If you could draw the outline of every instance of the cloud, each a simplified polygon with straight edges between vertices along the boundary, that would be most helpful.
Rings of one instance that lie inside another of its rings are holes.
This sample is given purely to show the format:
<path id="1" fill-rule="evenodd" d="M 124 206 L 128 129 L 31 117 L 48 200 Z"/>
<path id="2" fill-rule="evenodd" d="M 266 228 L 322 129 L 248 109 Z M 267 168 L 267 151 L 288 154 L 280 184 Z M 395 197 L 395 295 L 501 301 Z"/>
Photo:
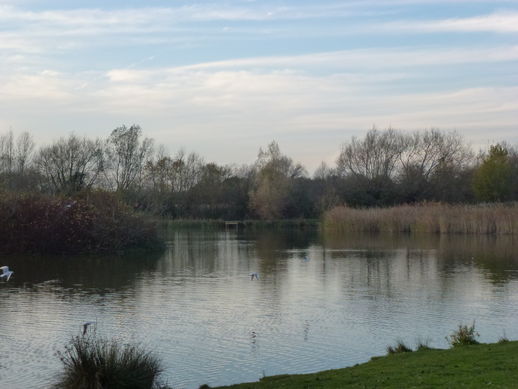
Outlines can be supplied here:
<path id="1" fill-rule="evenodd" d="M 404 68 L 418 66 L 500 62 L 518 60 L 518 46 L 499 46 L 501 47 L 459 48 L 417 48 L 413 47 L 399 48 L 381 48 L 359 49 L 320 53 L 315 53 L 304 55 L 265 57 L 249 58 L 210 62 L 174 68 L 170 71 L 176 71 L 204 69 L 255 68 L 299 68 L 310 67 L 342 69 L 348 69 L 361 67 L 362 69 L 373 68 L 400 67 Z"/>
<path id="2" fill-rule="evenodd" d="M 88 73 L 65 74 L 48 71 L 32 75 L 0 79 L 4 86 L 0 93 L 0 104 L 3 108 L 3 121 L 13 127 L 33 130 L 40 141 L 49 139 L 53 129 L 56 137 L 72 129 L 79 133 L 89 132 L 91 136 L 106 135 L 108 130 L 122 123 L 139 123 L 145 128 L 146 134 L 174 149 L 182 145 L 200 152 L 209 159 L 221 162 L 242 162 L 244 157 L 253 159 L 258 147 L 274 138 L 283 144 L 289 143 L 293 157 L 313 168 L 318 164 L 318 149 L 321 158 L 338 149 L 337 143 L 346 140 L 352 132 L 364 131 L 374 124 L 382 128 L 390 126 L 409 130 L 433 127 L 458 130 L 472 140 L 486 140 L 489 132 L 492 136 L 505 136 L 512 142 L 509 132 L 514 125 L 518 102 L 518 86 L 450 88 L 436 91 L 422 89 L 406 92 L 385 86 L 387 81 L 391 86 L 391 73 L 376 73 L 377 80 L 335 74 L 318 76 L 294 72 L 229 69 L 192 69 L 180 71 L 123 69 L 110 71 L 104 75 Z M 229 143 L 240 145 L 240 152 L 229 152 Z"/>
<path id="3" fill-rule="evenodd" d="M 518 13 L 513 11 L 492 13 L 486 15 L 432 20 L 398 20 L 404 13 L 397 13 L 407 5 L 435 4 L 435 1 L 377 0 L 314 3 L 310 5 L 272 6 L 266 2 L 243 3 L 229 0 L 226 5 L 202 4 L 188 6 L 115 9 L 28 10 L 15 6 L 0 6 L 0 104 L 2 112 L 0 132 L 11 127 L 40 131 L 40 139 L 71 130 L 92 131 L 93 136 L 123 123 L 139 122 L 158 142 L 206 145 L 208 159 L 242 161 L 227 154 L 229 141 L 239 140 L 253 145 L 254 150 L 245 150 L 253 158 L 257 147 L 274 138 L 302 146 L 310 144 L 309 150 L 336 151 L 336 144 L 352 132 L 365 130 L 373 124 L 411 129 L 435 126 L 484 137 L 491 128 L 491 134 L 512 134 L 518 102 L 517 80 L 511 67 L 518 62 L 518 45 L 491 38 L 463 45 L 461 40 L 449 42 L 429 40 L 426 47 L 414 38 L 415 33 L 469 32 L 474 31 L 514 34 L 518 25 Z M 311 36 L 312 43 L 289 51 L 303 53 L 323 47 L 363 47 L 362 34 L 369 34 L 369 45 L 381 42 L 398 46 L 348 49 L 292 55 L 271 55 L 230 58 L 254 53 L 253 39 L 261 40 L 262 53 L 282 52 L 285 42 L 276 47 L 276 39 L 306 43 L 305 37 Z M 354 34 L 355 40 L 330 41 L 326 38 Z M 393 40 L 380 39 L 390 31 L 400 35 Z M 327 19 L 341 22 L 327 24 Z M 412 40 L 400 39 L 412 35 Z"/>
<path id="4" fill-rule="evenodd" d="M 166 118 L 171 122 L 194 121 L 203 127 L 205 122 L 212 126 L 227 127 L 227 131 L 243 131 L 243 123 L 255 128 L 258 123 L 292 132 L 319 128 L 336 129 L 349 124 L 368 126 L 374 122 L 387 124 L 428 125 L 471 126 L 476 122 L 488 125 L 498 114 L 505 123 L 515 111 L 518 98 L 518 87 L 470 87 L 427 91 L 421 84 L 423 75 L 413 68 L 411 73 L 401 72 L 394 62 L 388 61 L 397 72 L 379 71 L 383 66 L 382 60 L 377 71 L 364 70 L 360 73 L 337 73 L 317 75 L 311 73 L 273 69 L 244 69 L 212 67 L 167 68 L 142 70 L 128 69 L 115 69 L 105 73 L 84 73 L 68 74 L 46 71 L 31 75 L 5 76 L 0 80 L 4 86 L 0 95 L 1 104 L 17 109 L 37 106 L 42 109 L 55 110 L 56 104 L 66 108 L 68 113 L 89 111 L 101 114 Z M 391 87 L 409 76 L 416 85 L 413 91 L 404 92 Z M 406 62 L 406 56 L 401 56 L 401 62 Z M 423 59 L 419 64 L 428 64 Z"/>
<path id="5" fill-rule="evenodd" d="M 463 18 L 453 18 L 438 20 L 425 20 L 417 21 L 413 20 L 407 21 L 398 21 L 384 24 L 378 28 L 385 31 L 400 32 L 484 32 L 507 33 L 518 33 L 518 12 L 514 11 L 509 11 L 505 12 L 500 12 L 473 17 Z"/>
<path id="6" fill-rule="evenodd" d="M 264 5 L 252 4 L 245 6 L 218 4 L 198 4 L 175 7 L 146 7 L 109 10 L 98 8 L 81 8 L 69 10 L 56 10 L 30 11 L 11 6 L 0 6 L 0 21 L 7 23 L 28 23 L 44 25 L 53 25 L 63 27 L 69 26 L 73 27 L 118 26 L 134 27 L 145 26 L 162 26 L 166 23 L 177 23 L 221 21 L 266 21 L 279 20 L 310 19 L 330 17 L 379 14 L 380 12 L 358 10 L 345 3 L 322 4 L 318 5 L 275 6 L 265 3 Z"/>
<path id="7" fill-rule="evenodd" d="M 172 7 L 152 7 L 113 9 L 91 8 L 29 10 L 11 5 L 0 5 L 0 49 L 21 54 L 45 54 L 62 53 L 87 48 L 103 49 L 122 47 L 170 46 L 205 45 L 209 42 L 271 37 L 280 38 L 340 36 L 388 33 L 404 34 L 410 32 L 430 33 L 443 32 L 469 32 L 474 31 L 508 33 L 518 33 L 518 11 L 499 12 L 475 17 L 464 17 L 433 20 L 396 20 L 401 7 L 411 5 L 418 6 L 429 1 L 382 0 L 361 2 L 322 2 L 317 5 L 291 5 L 279 6 L 266 2 L 258 3 L 197 4 Z M 347 23 L 326 25 L 325 20 L 338 18 Z M 306 26 L 284 23 L 297 20 L 310 20 Z M 386 22 L 388 13 L 394 21 Z"/>
<path id="8" fill-rule="evenodd" d="M 513 63 L 518 61 L 518 45 L 473 49 L 421 49 L 417 48 L 381 49 L 364 49 L 312 54 L 297 56 L 261 57 L 212 62 L 176 67 L 162 67 L 142 69 L 128 68 L 112 69 L 106 72 L 54 72 L 48 69 L 36 72 L 21 71 L 4 73 L 0 78 L 3 85 L 0 99 L 7 103 L 11 99 L 55 99 L 76 101 L 76 98 L 99 101 L 100 105 L 115 112 L 156 112 L 173 106 L 188 105 L 209 110 L 225 109 L 232 110 L 252 109 L 257 103 L 268 107 L 273 101 L 278 109 L 296 107 L 313 110 L 317 108 L 325 110 L 336 105 L 333 101 L 341 101 L 349 105 L 348 98 L 354 99 L 371 94 L 384 95 L 394 93 L 394 87 L 402 82 L 410 80 L 414 90 L 426 89 L 430 78 L 430 67 L 442 67 L 451 73 L 456 65 Z"/>

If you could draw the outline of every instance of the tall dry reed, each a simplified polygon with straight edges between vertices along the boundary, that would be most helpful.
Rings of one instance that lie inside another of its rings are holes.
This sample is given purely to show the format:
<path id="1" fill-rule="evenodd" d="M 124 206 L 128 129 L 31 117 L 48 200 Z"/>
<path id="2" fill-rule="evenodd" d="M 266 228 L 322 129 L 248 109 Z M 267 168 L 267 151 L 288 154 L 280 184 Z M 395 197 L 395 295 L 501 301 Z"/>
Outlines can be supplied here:
<path id="1" fill-rule="evenodd" d="M 391 232 L 457 234 L 518 234 L 518 204 L 451 205 L 436 203 L 423 203 L 414 205 L 403 205 L 385 208 L 367 208 L 357 209 L 344 206 L 337 206 L 324 214 L 324 227 L 329 230 L 353 232 Z"/>

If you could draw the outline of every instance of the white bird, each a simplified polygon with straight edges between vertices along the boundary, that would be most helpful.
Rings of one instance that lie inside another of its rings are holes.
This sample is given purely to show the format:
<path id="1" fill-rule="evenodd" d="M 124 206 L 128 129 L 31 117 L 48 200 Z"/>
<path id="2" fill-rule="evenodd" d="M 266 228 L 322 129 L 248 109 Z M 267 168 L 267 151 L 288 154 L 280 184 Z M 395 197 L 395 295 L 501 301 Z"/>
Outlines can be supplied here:
<path id="1" fill-rule="evenodd" d="M 256 272 L 254 272 L 250 274 L 251 280 L 254 280 L 254 278 L 258 280 L 259 280 L 259 274 Z"/>
<path id="2" fill-rule="evenodd" d="M 0 269 L 2 272 L 2 274 L 0 274 L 0 279 L 4 279 L 7 281 L 9 281 L 10 277 L 14 274 L 14 271 L 9 270 L 9 267 L 7 266 L 2 266 Z"/>
<path id="3" fill-rule="evenodd" d="M 88 328 L 90 325 L 95 324 L 96 326 L 96 322 L 94 321 L 88 321 L 90 322 L 86 322 L 82 324 L 83 330 L 82 334 L 83 336 L 86 335 Z"/>

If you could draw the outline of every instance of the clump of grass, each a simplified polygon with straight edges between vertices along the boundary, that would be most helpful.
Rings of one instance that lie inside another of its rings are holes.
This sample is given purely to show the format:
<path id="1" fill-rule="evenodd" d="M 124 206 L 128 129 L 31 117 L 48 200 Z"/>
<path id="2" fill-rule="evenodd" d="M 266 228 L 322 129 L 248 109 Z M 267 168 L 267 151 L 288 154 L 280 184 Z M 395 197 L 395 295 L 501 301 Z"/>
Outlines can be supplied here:
<path id="1" fill-rule="evenodd" d="M 416 351 L 420 351 L 429 350 L 432 348 L 428 345 L 430 344 L 430 339 L 428 338 L 422 339 L 424 338 L 419 337 L 416 342 Z"/>
<path id="2" fill-rule="evenodd" d="M 507 337 L 505 331 L 504 331 L 502 336 L 499 339 L 497 343 L 499 344 L 508 343 L 510 341 Z"/>
<path id="3" fill-rule="evenodd" d="M 72 339 L 69 345 L 65 347 L 65 351 L 59 354 L 64 367 L 64 371 L 55 387 L 62 389 L 154 389 L 167 388 L 160 385 L 158 381 L 162 370 L 161 364 L 157 357 L 137 346 L 127 345 L 120 345 L 119 343 L 91 336 L 77 336 Z"/>
<path id="4" fill-rule="evenodd" d="M 447 337 L 449 344 L 453 347 L 478 344 L 480 343 L 476 339 L 479 335 L 475 328 L 475 321 L 471 326 L 460 324 L 459 325 L 457 330 Z"/>
<path id="5" fill-rule="evenodd" d="M 390 344 L 387 348 L 387 353 L 390 354 L 394 354 L 408 352 L 412 352 L 413 350 L 405 345 L 403 341 L 398 339 L 395 346 L 390 346 Z"/>

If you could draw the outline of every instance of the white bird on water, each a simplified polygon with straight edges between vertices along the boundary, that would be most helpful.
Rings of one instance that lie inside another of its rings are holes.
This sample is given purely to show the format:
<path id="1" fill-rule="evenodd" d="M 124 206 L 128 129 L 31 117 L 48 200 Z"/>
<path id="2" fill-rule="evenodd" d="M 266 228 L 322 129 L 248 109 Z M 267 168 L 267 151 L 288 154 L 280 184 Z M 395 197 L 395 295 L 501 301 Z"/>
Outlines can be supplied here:
<path id="1" fill-rule="evenodd" d="M 254 280 L 254 278 L 258 280 L 259 280 L 259 274 L 256 272 L 254 272 L 250 274 L 251 280 Z"/>
<path id="2" fill-rule="evenodd" d="M 7 281 L 9 281 L 10 277 L 14 274 L 14 271 L 11 271 L 8 266 L 2 266 L 0 269 L 2 272 L 2 274 L 0 274 L 0 279 L 4 279 Z"/>

